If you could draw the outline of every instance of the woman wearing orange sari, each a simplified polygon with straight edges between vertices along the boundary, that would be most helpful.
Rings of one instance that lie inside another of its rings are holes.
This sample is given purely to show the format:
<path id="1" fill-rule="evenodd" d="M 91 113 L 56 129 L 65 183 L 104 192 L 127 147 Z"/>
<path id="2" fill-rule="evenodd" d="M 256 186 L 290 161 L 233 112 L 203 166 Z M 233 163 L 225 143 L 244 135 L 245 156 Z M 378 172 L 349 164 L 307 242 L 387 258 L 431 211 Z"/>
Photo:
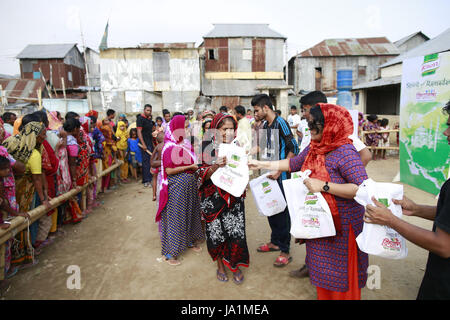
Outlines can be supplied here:
<path id="1" fill-rule="evenodd" d="M 106 140 L 103 143 L 103 158 L 102 160 L 103 170 L 107 169 L 113 164 L 114 160 L 113 152 L 115 147 L 115 143 L 113 135 L 113 130 L 109 122 L 109 118 L 105 118 L 102 123 L 101 131 Z M 111 182 L 111 173 L 103 176 L 102 179 L 102 184 L 101 191 L 102 193 L 109 189 Z"/>

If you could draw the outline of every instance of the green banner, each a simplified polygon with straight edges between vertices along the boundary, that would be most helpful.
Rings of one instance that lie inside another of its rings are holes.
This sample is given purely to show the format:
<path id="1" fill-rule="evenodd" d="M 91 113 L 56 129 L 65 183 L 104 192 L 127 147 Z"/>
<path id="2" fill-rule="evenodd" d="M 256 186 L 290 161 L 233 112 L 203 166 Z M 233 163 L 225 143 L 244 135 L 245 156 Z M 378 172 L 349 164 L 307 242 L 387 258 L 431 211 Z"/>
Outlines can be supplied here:
<path id="1" fill-rule="evenodd" d="M 447 128 L 446 124 L 448 116 L 441 111 L 450 98 L 450 51 L 445 53 L 435 54 L 407 59 L 403 63 L 400 109 L 400 178 L 402 182 L 436 195 L 438 194 L 442 185 L 449 176 L 449 168 L 450 162 L 449 157 L 450 147 L 447 140 L 443 133 Z"/>

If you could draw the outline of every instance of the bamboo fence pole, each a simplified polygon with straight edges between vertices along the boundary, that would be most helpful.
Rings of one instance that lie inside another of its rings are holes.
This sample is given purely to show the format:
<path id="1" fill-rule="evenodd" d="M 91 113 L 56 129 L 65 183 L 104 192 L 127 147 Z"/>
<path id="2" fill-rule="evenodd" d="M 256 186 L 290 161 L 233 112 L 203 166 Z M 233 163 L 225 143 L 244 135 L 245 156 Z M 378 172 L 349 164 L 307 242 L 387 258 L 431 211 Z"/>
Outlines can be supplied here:
<path id="1" fill-rule="evenodd" d="M 99 180 L 99 178 L 105 175 L 118 168 L 124 162 L 120 160 L 118 162 L 102 172 L 100 177 L 98 174 L 97 177 L 92 177 L 87 184 L 83 186 L 79 186 L 75 189 L 72 190 L 49 201 L 51 207 L 48 209 L 43 205 L 41 205 L 36 208 L 29 211 L 28 213 L 30 216 L 30 225 L 39 219 L 45 214 L 78 194 L 87 188 L 91 184 Z M 28 224 L 27 220 L 23 217 L 18 216 L 11 220 L 11 224 L 9 228 L 5 230 L 0 230 L 0 245 L 7 241 L 14 236 L 19 232 L 27 228 Z"/>

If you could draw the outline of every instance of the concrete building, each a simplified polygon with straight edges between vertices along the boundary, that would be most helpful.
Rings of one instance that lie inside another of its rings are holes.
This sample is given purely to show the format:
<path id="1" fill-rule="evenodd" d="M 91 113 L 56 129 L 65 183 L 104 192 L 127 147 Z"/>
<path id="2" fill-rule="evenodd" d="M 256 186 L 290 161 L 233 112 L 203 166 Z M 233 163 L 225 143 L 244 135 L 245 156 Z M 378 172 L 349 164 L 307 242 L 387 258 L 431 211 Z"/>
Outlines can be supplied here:
<path id="1" fill-rule="evenodd" d="M 420 45 L 390 60 L 379 66 L 379 72 L 380 76 L 378 79 L 354 86 L 352 91 L 354 108 L 359 110 L 364 113 L 369 114 L 399 115 L 400 111 L 400 92 L 402 76 L 402 62 L 409 58 L 423 56 L 430 54 L 450 51 L 450 27 L 448 29 L 436 37 L 423 43 Z"/>
<path id="2" fill-rule="evenodd" d="M 105 110 L 111 108 L 121 112 L 141 112 L 145 104 L 152 104 L 154 113 L 160 113 L 164 107 L 172 112 L 179 111 L 184 112 L 187 108 L 195 106 L 195 102 L 200 93 L 200 80 L 199 49 L 195 47 L 195 43 L 146 43 L 134 48 L 109 48 L 100 51 L 100 82 L 102 94 L 102 104 Z"/>
<path id="3" fill-rule="evenodd" d="M 285 63 L 285 47 L 286 37 L 269 28 L 267 24 L 214 24 L 214 29 L 204 36 L 204 41 L 201 46 L 202 88 L 202 94 L 211 99 L 211 108 L 217 111 L 223 105 L 232 108 L 240 104 L 249 109 L 251 100 L 256 94 L 265 93 L 271 96 L 275 106 L 286 116 L 288 111 L 288 92 L 290 88 L 284 80 L 283 68 Z"/>
<path id="4" fill-rule="evenodd" d="M 288 76 L 289 84 L 294 86 L 294 90 L 297 94 L 300 90 L 307 91 L 321 90 L 329 97 L 335 96 L 337 92 L 337 71 L 340 69 L 352 69 L 353 86 L 379 78 L 379 73 L 378 66 L 392 58 L 398 56 L 400 52 L 394 44 L 384 37 L 377 38 L 341 39 L 327 39 L 291 58 L 288 65 Z"/>
<path id="5" fill-rule="evenodd" d="M 52 86 L 52 89 L 63 90 L 63 81 L 66 90 L 72 90 L 85 85 L 85 68 L 83 56 L 78 49 L 76 44 L 46 44 L 44 45 L 28 45 L 16 58 L 20 60 L 21 79 L 41 79 L 42 75 L 48 83 Z"/>

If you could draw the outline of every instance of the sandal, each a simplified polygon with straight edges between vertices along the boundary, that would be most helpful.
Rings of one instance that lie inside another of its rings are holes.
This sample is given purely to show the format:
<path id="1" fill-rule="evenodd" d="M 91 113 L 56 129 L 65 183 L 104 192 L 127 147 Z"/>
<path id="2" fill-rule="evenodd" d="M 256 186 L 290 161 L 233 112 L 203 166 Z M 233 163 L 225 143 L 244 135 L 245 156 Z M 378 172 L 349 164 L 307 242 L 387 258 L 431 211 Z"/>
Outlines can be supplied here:
<path id="1" fill-rule="evenodd" d="M 235 284 L 239 285 L 240 284 L 244 281 L 244 277 L 241 271 L 242 270 L 239 270 L 235 272 L 233 276 L 233 280 Z"/>
<path id="2" fill-rule="evenodd" d="M 305 278 L 309 277 L 309 271 L 307 265 L 303 265 L 300 269 L 291 271 L 289 273 L 290 276 L 294 278 Z"/>
<path id="3" fill-rule="evenodd" d="M 173 266 L 177 266 L 181 264 L 181 262 L 169 254 L 165 257 L 165 261 L 170 265 Z"/>
<path id="4" fill-rule="evenodd" d="M 199 253 L 202 251 L 202 248 L 197 246 L 192 246 L 194 247 L 188 247 L 194 251 L 194 252 Z"/>
<path id="5" fill-rule="evenodd" d="M 280 251 L 279 247 L 278 249 L 274 249 L 274 248 L 268 246 L 268 244 L 264 244 L 257 248 L 257 251 L 260 252 L 271 252 Z"/>
<path id="6" fill-rule="evenodd" d="M 217 269 L 217 279 L 221 282 L 228 282 L 229 279 L 228 278 L 226 274 L 227 273 L 222 273 L 218 270 L 220 269 Z"/>
<path id="7" fill-rule="evenodd" d="M 276 259 L 276 260 L 274 264 L 275 267 L 283 267 L 287 265 L 292 261 L 292 257 L 287 258 L 281 255 Z"/>

